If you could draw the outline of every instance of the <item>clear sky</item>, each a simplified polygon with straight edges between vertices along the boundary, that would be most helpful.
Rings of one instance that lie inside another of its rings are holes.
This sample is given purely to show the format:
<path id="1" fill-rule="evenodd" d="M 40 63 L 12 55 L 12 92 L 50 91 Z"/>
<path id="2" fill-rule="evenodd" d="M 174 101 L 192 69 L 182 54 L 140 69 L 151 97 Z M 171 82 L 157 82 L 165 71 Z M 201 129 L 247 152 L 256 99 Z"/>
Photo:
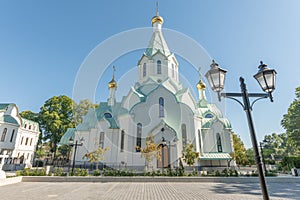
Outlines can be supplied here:
<path id="1" fill-rule="evenodd" d="M 155 0 L 105 1 L 80 1 L 66 0 L 36 1 L 28 0 L 10 1 L 0 0 L 0 61 L 1 77 L 0 92 L 1 102 L 13 102 L 19 106 L 20 111 L 27 110 L 38 112 L 40 108 L 47 99 L 55 95 L 65 94 L 71 97 L 76 74 L 84 60 L 97 45 L 114 35 L 131 29 L 151 26 L 151 19 L 155 13 Z M 226 92 L 239 92 L 239 76 L 245 77 L 249 92 L 261 92 L 260 87 L 253 78 L 261 59 L 278 72 L 276 90 L 274 94 L 274 103 L 264 100 L 257 102 L 254 107 L 253 114 L 258 140 L 262 140 L 264 135 L 275 132 L 279 133 L 283 131 L 280 122 L 288 107 L 295 97 L 294 92 L 296 87 L 300 85 L 298 60 L 300 53 L 300 0 L 253 0 L 249 1 L 231 0 L 224 1 L 214 0 L 194 0 L 184 1 L 160 0 L 159 5 L 159 11 L 165 22 L 163 27 L 181 32 L 192 38 L 201 45 L 222 67 L 227 69 Z M 226 100 L 226 115 L 231 121 L 234 131 L 239 134 L 247 147 L 251 146 L 250 138 L 245 114 L 237 103 Z M 125 67 L 134 69 L 143 51 L 136 51 L 126 54 L 111 63 L 121 67 L 116 73 L 116 78 L 121 77 Z M 179 57 L 180 65 L 180 72 L 188 78 L 194 93 L 197 94 L 195 88 L 198 78 L 196 71 L 185 61 Z M 106 83 L 111 79 L 111 69 L 108 69 L 99 82 L 95 102 L 106 101 L 108 93 Z M 127 94 L 128 90 L 118 89 L 118 99 Z"/>

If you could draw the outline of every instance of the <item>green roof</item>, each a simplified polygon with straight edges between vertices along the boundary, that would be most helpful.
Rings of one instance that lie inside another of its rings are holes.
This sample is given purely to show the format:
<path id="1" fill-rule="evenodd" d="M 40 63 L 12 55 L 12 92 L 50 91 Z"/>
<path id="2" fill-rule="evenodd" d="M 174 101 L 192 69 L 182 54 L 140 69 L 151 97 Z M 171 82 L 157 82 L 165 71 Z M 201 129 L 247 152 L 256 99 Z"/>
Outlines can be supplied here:
<path id="1" fill-rule="evenodd" d="M 4 104 L 0 104 L 0 110 L 6 110 L 7 108 L 10 104 L 6 104 L 8 103 Z"/>
<path id="2" fill-rule="evenodd" d="M 68 128 L 66 132 L 61 138 L 60 142 L 58 143 L 61 145 L 68 145 L 69 143 L 70 138 L 73 138 L 74 140 L 75 134 L 76 129 L 74 128 Z"/>
<path id="3" fill-rule="evenodd" d="M 0 116 L 0 122 L 5 123 L 11 123 L 12 124 L 19 125 L 18 121 L 16 119 L 9 115 L 2 115 L 4 116 Z"/>

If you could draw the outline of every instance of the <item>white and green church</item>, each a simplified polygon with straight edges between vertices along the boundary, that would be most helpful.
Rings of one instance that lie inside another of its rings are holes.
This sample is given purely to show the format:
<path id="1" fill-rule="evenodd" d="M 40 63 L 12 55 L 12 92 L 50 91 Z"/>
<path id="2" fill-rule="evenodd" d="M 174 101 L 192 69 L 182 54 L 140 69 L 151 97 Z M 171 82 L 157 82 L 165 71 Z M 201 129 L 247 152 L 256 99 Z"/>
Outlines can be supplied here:
<path id="1" fill-rule="evenodd" d="M 232 132 L 230 122 L 222 114 L 215 104 L 209 103 L 205 95 L 206 87 L 200 76 L 198 83 L 195 83 L 198 91 L 198 99 L 194 98 L 189 88 L 184 88 L 179 79 L 178 69 L 179 64 L 174 54 L 170 51 L 162 33 L 163 18 L 157 15 L 152 18 L 153 33 L 148 46 L 138 62 L 137 82 L 132 86 L 127 95 L 122 98 L 121 102 L 116 101 L 117 84 L 114 75 L 108 84 L 109 92 L 109 96 L 106 102 L 101 102 L 97 109 L 90 109 L 86 116 L 84 117 L 83 122 L 74 128 L 68 129 L 61 140 L 61 144 L 68 144 L 70 138 L 77 140 L 84 138 L 83 146 L 78 147 L 75 159 L 77 164 L 81 164 L 88 161 L 82 157 L 88 152 L 91 152 L 100 147 L 103 148 L 109 147 L 109 149 L 105 154 L 105 162 L 106 166 L 113 167 L 125 166 L 139 170 L 144 169 L 146 159 L 142 157 L 138 146 L 144 148 L 146 144 L 146 137 L 153 134 L 155 144 L 164 144 L 161 150 L 162 158 L 157 160 L 155 157 L 152 164 L 153 168 L 172 167 L 177 167 L 181 164 L 182 151 L 187 143 L 193 143 L 197 152 L 199 152 L 199 158 L 195 165 L 202 167 L 227 167 L 230 163 L 233 150 L 232 137 Z"/>

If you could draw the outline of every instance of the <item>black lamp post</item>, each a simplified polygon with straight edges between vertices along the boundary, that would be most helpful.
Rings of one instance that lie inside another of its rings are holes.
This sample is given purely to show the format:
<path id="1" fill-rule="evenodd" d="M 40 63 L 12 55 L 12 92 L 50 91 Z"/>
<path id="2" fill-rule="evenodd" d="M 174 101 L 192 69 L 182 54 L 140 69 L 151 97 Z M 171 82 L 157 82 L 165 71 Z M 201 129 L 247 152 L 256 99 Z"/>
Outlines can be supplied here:
<path id="1" fill-rule="evenodd" d="M 266 64 L 265 66 L 261 60 L 258 73 L 253 76 L 258 82 L 265 93 L 248 93 L 245 82 L 244 83 L 244 78 L 240 77 L 240 81 L 241 93 L 220 93 L 224 88 L 225 77 L 227 71 L 218 67 L 218 65 L 213 59 L 211 66 L 211 68 L 205 75 L 213 91 L 218 93 L 219 102 L 221 99 L 221 97 L 233 99 L 241 105 L 246 113 L 247 118 L 254 152 L 255 156 L 255 159 L 260 180 L 260 184 L 262 189 L 263 199 L 265 200 L 269 200 L 269 197 L 264 175 L 262 167 L 261 159 L 259 153 L 255 131 L 251 111 L 252 113 L 252 108 L 254 103 L 260 99 L 269 98 L 271 102 L 273 102 L 272 93 L 275 88 L 276 71 L 272 69 L 268 69 Z M 250 105 L 249 97 L 257 97 Z M 243 101 L 242 102 L 234 97 L 242 97 Z"/>
<path id="2" fill-rule="evenodd" d="M 74 145 L 74 139 L 72 138 L 69 139 L 69 146 L 75 147 L 74 152 L 73 158 L 72 171 L 72 175 L 74 174 L 75 160 L 77 150 L 77 146 L 82 146 L 84 141 L 84 140 L 83 136 L 80 140 L 80 142 L 79 144 L 77 139 Z"/>
<path id="3" fill-rule="evenodd" d="M 264 145 L 267 141 L 265 139 L 261 142 L 260 143 L 260 147 L 261 153 L 263 164 L 265 175 L 267 171 L 266 166 L 265 160 L 263 152 L 263 147 Z"/>

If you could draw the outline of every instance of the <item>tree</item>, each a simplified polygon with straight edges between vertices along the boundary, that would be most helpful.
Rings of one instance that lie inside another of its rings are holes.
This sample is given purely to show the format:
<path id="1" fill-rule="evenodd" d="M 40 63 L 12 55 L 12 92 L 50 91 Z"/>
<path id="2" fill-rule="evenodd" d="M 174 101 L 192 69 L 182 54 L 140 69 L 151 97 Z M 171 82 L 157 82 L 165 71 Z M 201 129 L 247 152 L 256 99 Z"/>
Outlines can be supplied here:
<path id="1" fill-rule="evenodd" d="M 288 112 L 283 117 L 281 124 L 286 130 L 290 144 L 295 147 L 297 151 L 300 151 L 300 87 L 297 87 L 296 90 L 295 95 L 296 93 L 296 99 L 293 101 L 288 109 Z"/>
<path id="2" fill-rule="evenodd" d="M 98 106 L 97 104 L 93 104 L 90 100 L 86 99 L 80 101 L 79 104 L 74 104 L 73 107 L 73 113 L 75 125 L 82 123 L 83 118 L 87 113 L 90 108 L 97 108 Z"/>
<path id="3" fill-rule="evenodd" d="M 151 134 L 150 135 L 146 137 L 146 144 L 145 148 L 137 147 L 136 148 L 140 149 L 141 155 L 141 157 L 144 157 L 146 162 L 145 161 L 145 165 L 146 169 L 151 168 L 152 168 L 152 162 L 155 157 L 158 159 L 162 158 L 161 157 L 160 153 L 161 147 L 158 145 L 154 143 L 154 136 L 155 135 Z"/>
<path id="4" fill-rule="evenodd" d="M 103 148 L 100 147 L 98 148 L 94 151 L 90 152 L 88 152 L 83 156 L 83 160 L 85 158 L 87 158 L 90 163 L 96 163 L 96 169 L 98 169 L 98 163 L 101 161 L 105 160 L 105 155 L 104 157 L 105 152 L 109 150 L 109 147 Z"/>
<path id="5" fill-rule="evenodd" d="M 246 154 L 248 159 L 248 163 L 246 164 L 251 165 L 255 165 L 255 161 L 253 148 L 250 148 L 246 150 Z"/>
<path id="6" fill-rule="evenodd" d="M 244 144 L 241 139 L 237 134 L 233 133 L 232 132 L 233 139 L 233 143 L 234 151 L 233 156 L 238 166 L 239 165 L 247 165 L 249 161 L 248 160 L 246 153 L 246 148 L 245 150 Z"/>
<path id="7" fill-rule="evenodd" d="M 193 166 L 195 162 L 195 159 L 199 158 L 199 154 L 200 153 L 196 152 L 196 148 L 195 147 L 192 143 L 188 143 L 184 148 L 182 152 L 182 157 L 185 163 L 186 162 L 189 166 Z"/>
<path id="8" fill-rule="evenodd" d="M 44 140 L 49 140 L 53 154 L 54 160 L 56 157 L 57 146 L 63 134 L 66 132 L 67 128 L 71 128 L 75 126 L 72 109 L 75 101 L 64 95 L 59 96 L 54 96 L 46 101 L 44 105 L 41 108 L 39 113 L 40 123 L 40 128 L 43 130 Z"/>

